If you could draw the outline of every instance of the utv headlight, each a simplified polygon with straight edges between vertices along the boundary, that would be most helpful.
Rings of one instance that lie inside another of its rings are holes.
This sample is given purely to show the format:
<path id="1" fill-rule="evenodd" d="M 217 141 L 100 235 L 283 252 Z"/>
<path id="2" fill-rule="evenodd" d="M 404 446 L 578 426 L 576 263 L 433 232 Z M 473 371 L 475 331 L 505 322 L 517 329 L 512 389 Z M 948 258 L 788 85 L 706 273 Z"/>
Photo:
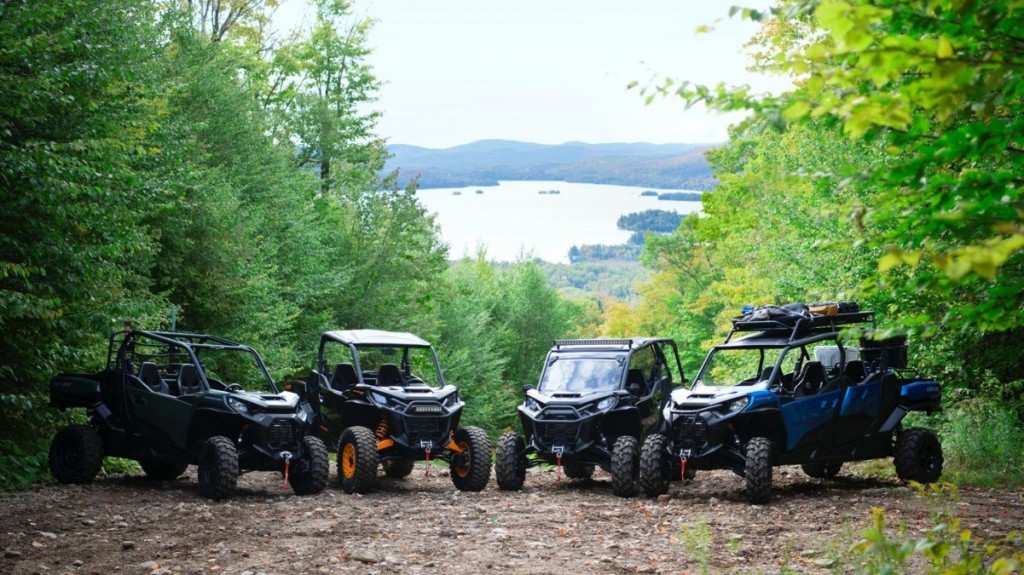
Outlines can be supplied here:
<path id="1" fill-rule="evenodd" d="M 458 392 L 456 391 L 444 398 L 443 403 L 444 407 L 452 407 L 456 405 L 459 400 L 458 396 Z"/>
<path id="2" fill-rule="evenodd" d="M 735 400 L 728 404 L 727 409 L 729 413 L 735 413 L 740 411 L 749 405 L 750 401 L 750 397 L 742 397 L 742 398 Z"/>
<path id="3" fill-rule="evenodd" d="M 376 403 L 383 406 L 387 406 L 390 402 L 389 397 L 381 393 L 375 391 L 370 393 L 372 400 Z"/>
<path id="4" fill-rule="evenodd" d="M 617 402 L 616 396 L 610 396 L 597 403 L 596 407 L 598 411 L 603 411 L 608 410 L 615 406 Z"/>
<path id="5" fill-rule="evenodd" d="M 248 415 L 254 411 L 252 407 L 246 403 L 238 399 L 230 396 L 227 400 L 228 405 L 237 412 L 244 415 Z"/>
<path id="6" fill-rule="evenodd" d="M 539 403 L 531 397 L 527 397 L 525 400 L 524 405 L 526 409 L 532 411 L 537 412 L 535 411 L 540 411 L 541 407 Z"/>

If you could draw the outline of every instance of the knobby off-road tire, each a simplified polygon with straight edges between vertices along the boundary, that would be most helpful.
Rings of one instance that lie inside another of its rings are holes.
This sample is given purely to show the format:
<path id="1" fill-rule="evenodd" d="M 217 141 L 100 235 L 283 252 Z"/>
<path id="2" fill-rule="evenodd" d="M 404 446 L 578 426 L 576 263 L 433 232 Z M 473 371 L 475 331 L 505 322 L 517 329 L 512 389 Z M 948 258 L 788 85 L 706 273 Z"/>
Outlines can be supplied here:
<path id="1" fill-rule="evenodd" d="M 376 439 L 373 431 L 365 427 L 356 426 L 345 429 L 340 439 L 338 458 L 338 476 L 343 490 L 347 493 L 366 493 L 371 489 L 376 478 L 379 457 L 376 447 Z"/>
<path id="2" fill-rule="evenodd" d="M 200 492 L 203 496 L 218 500 L 229 497 L 235 492 L 239 470 L 237 451 L 232 441 L 225 436 L 214 436 L 204 442 L 201 448 L 198 469 L 198 480 Z"/>
<path id="3" fill-rule="evenodd" d="M 303 439 L 303 456 L 290 465 L 289 480 L 296 495 L 312 495 L 322 491 L 327 487 L 329 476 L 329 462 L 328 451 L 323 441 L 316 437 L 307 435 Z"/>
<path id="4" fill-rule="evenodd" d="M 819 479 L 833 479 L 838 475 L 843 465 L 841 462 L 832 462 L 834 463 L 816 464 L 802 464 L 801 468 L 805 474 L 812 478 Z"/>
<path id="5" fill-rule="evenodd" d="M 900 433 L 896 441 L 893 460 L 898 477 L 904 482 L 913 481 L 921 483 L 932 483 L 937 481 L 941 475 L 944 462 L 941 445 L 936 435 L 930 430 L 922 428 L 910 428 Z"/>
<path id="6" fill-rule="evenodd" d="M 642 444 L 640 458 L 639 485 L 643 492 L 651 498 L 666 493 L 669 487 L 671 468 L 668 459 L 667 450 L 668 438 L 661 434 L 652 434 L 647 437 Z"/>
<path id="7" fill-rule="evenodd" d="M 587 480 L 592 477 L 594 470 L 594 465 L 583 464 L 575 460 L 571 460 L 563 463 L 563 468 L 566 478 L 573 480 Z"/>
<path id="8" fill-rule="evenodd" d="M 640 449 L 636 438 L 628 435 L 617 438 L 613 446 L 611 462 L 612 489 L 614 494 L 621 497 L 631 497 L 637 494 L 638 490 Z"/>
<path id="9" fill-rule="evenodd" d="M 766 503 L 770 500 L 773 486 L 772 471 L 772 462 L 771 443 L 767 438 L 756 437 L 747 442 L 746 453 L 745 476 L 747 495 L 750 502 L 756 504 Z"/>
<path id="10" fill-rule="evenodd" d="M 174 480 L 181 476 L 187 469 L 189 463 L 152 459 L 144 459 L 139 461 L 141 467 L 148 479 L 159 481 L 167 481 Z"/>
<path id="11" fill-rule="evenodd" d="M 52 475 L 58 482 L 66 484 L 87 483 L 94 479 L 101 467 L 104 457 L 104 448 L 102 440 L 96 430 L 87 425 L 71 425 L 63 428 L 57 433 L 51 443 L 49 451 L 49 465 Z"/>
<path id="12" fill-rule="evenodd" d="M 468 453 L 468 465 L 460 466 L 450 463 L 450 475 L 454 485 L 459 491 L 479 492 L 485 488 L 490 478 L 491 468 L 491 445 L 486 434 L 480 427 L 469 426 L 457 430 L 451 439 L 464 453 Z"/>
<path id="13" fill-rule="evenodd" d="M 495 474 L 499 489 L 518 491 L 523 487 L 527 465 L 524 438 L 516 432 L 510 431 L 503 434 L 498 443 L 496 451 Z"/>
<path id="14" fill-rule="evenodd" d="M 383 461 L 383 470 L 388 477 L 398 479 L 404 478 L 411 474 L 413 470 L 415 461 L 411 459 L 400 458 L 402 459 L 394 458 Z"/>

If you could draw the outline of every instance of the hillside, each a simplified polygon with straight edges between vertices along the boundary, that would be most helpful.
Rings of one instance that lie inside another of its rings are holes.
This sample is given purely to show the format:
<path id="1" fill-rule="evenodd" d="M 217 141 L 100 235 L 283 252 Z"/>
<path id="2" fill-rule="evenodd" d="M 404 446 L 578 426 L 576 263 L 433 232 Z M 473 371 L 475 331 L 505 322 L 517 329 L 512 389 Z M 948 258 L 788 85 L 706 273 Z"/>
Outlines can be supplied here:
<path id="1" fill-rule="evenodd" d="M 550 145 L 501 140 L 483 140 L 446 149 L 434 149 L 398 144 L 387 146 L 391 156 L 385 170 L 400 169 L 402 185 L 418 175 L 421 188 L 494 185 L 498 180 L 553 180 L 680 189 L 707 190 L 716 185 L 703 154 L 711 145 L 703 144 L 669 144 L 623 143 L 589 144 L 578 142 Z"/>

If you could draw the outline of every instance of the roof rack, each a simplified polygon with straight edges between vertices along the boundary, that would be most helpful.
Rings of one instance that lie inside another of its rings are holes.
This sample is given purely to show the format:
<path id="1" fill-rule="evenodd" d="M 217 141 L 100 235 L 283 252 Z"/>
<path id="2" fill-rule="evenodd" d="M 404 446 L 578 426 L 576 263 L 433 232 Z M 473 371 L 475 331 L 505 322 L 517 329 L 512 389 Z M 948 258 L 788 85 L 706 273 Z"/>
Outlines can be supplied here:
<path id="1" fill-rule="evenodd" d="M 627 347 L 632 346 L 633 339 L 572 339 L 570 340 L 555 340 L 554 344 L 557 349 L 563 346 L 625 346 Z"/>
<path id="2" fill-rule="evenodd" d="M 875 326 L 874 311 L 858 311 L 860 312 L 841 313 L 833 316 L 823 315 L 811 315 L 806 317 L 779 319 L 745 320 L 743 315 L 732 318 L 733 327 L 725 339 L 726 344 L 736 332 L 763 331 L 770 331 L 775 330 L 789 332 L 789 341 L 795 340 L 797 336 L 806 331 L 815 328 L 829 327 L 831 331 L 838 331 L 839 326 L 863 323 L 870 323 Z"/>

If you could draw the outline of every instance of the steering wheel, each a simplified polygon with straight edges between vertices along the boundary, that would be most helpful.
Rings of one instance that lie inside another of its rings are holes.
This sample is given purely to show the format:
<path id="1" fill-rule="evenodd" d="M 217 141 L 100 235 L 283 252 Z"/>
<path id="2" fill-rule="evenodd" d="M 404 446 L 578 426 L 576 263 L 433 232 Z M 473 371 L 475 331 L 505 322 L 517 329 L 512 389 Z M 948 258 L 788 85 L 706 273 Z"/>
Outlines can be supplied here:
<path id="1" fill-rule="evenodd" d="M 225 388 L 227 392 L 241 391 L 244 389 L 242 385 L 238 383 L 232 383 L 228 385 Z"/>

